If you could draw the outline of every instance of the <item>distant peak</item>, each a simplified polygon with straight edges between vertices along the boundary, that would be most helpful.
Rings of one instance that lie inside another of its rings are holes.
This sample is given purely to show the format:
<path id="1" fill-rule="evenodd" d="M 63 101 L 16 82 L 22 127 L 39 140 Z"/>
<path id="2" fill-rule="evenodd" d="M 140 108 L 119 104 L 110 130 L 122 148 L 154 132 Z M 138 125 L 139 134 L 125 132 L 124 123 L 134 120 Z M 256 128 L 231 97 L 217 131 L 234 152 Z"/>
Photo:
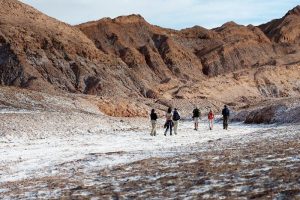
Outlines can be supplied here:
<path id="1" fill-rule="evenodd" d="M 197 25 L 194 26 L 190 29 L 201 30 L 207 30 L 207 29 L 201 26 Z"/>
<path id="2" fill-rule="evenodd" d="M 133 14 L 131 15 L 124 16 L 120 16 L 118 17 L 113 19 L 113 21 L 123 23 L 132 23 L 141 22 L 145 22 L 145 20 L 141 15 L 137 14 Z"/>
<path id="3" fill-rule="evenodd" d="M 179 31 L 199 31 L 204 32 L 202 31 L 207 31 L 209 30 L 205 28 L 197 25 L 194 26 L 189 28 L 182 29 Z"/>
<path id="4" fill-rule="evenodd" d="M 291 10 L 287 12 L 289 13 L 286 14 L 286 16 L 291 15 L 296 15 L 300 16 L 300 5 L 297 6 Z"/>
<path id="5" fill-rule="evenodd" d="M 130 15 L 125 16 L 121 16 L 114 18 L 106 17 L 96 21 L 92 21 L 80 24 L 80 26 L 84 26 L 97 25 L 99 23 L 118 23 L 122 24 L 139 23 L 147 23 L 143 17 L 141 15 L 137 14 L 132 14 Z"/>
<path id="6" fill-rule="evenodd" d="M 228 21 L 230 22 L 224 23 L 221 27 L 225 28 L 223 27 L 234 27 L 239 25 L 233 21 Z"/>

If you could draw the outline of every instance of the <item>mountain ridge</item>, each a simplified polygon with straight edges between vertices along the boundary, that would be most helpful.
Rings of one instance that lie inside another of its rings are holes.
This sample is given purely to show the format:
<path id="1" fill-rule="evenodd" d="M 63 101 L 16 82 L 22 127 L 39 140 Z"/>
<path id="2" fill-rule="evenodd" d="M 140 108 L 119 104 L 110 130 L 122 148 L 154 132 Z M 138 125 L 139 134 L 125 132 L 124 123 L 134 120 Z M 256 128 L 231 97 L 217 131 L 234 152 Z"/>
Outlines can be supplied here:
<path id="1" fill-rule="evenodd" d="M 225 93 L 217 97 L 213 92 L 223 91 L 220 85 L 214 86 L 216 81 L 223 83 L 222 77 L 237 85 L 243 85 L 253 92 L 244 98 L 261 100 L 268 97 L 296 96 L 298 84 L 290 85 L 286 89 L 271 76 L 273 68 L 275 69 L 300 63 L 299 57 L 300 53 L 300 18 L 298 14 L 299 6 L 293 9 L 280 19 L 256 27 L 252 25 L 245 26 L 230 22 L 213 29 L 207 29 L 199 26 L 178 30 L 164 28 L 150 24 L 140 15 L 121 16 L 114 19 L 106 18 L 73 26 L 66 24 L 48 16 L 27 5 L 14 0 L 5 1 L 0 0 L 1 9 L 0 14 L 0 81 L 3 86 L 13 86 L 51 93 L 73 93 L 94 95 L 116 99 L 125 99 L 152 105 L 156 104 L 171 105 L 173 101 L 190 101 L 200 99 L 207 102 L 216 100 L 220 103 L 229 103 Z M 242 71 L 251 77 L 253 73 L 261 73 L 265 67 L 270 73 L 263 76 L 255 76 L 249 83 L 240 78 L 238 74 Z M 239 91 L 232 101 L 240 101 Z M 289 78 L 281 77 L 284 82 Z M 209 89 L 212 93 L 203 93 Z M 286 77 L 291 72 L 287 70 Z"/>

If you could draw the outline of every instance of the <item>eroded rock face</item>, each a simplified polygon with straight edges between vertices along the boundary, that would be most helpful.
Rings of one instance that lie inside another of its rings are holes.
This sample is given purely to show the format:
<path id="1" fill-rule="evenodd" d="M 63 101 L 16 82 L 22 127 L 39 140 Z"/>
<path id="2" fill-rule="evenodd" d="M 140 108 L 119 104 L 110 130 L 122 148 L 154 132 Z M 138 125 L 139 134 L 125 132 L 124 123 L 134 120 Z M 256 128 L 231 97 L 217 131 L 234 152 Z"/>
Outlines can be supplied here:
<path id="1" fill-rule="evenodd" d="M 197 79 L 202 78 L 202 65 L 200 61 L 193 52 L 181 45 L 175 40 L 173 38 L 177 33 L 177 31 L 165 29 L 152 25 L 147 22 L 139 15 L 132 15 L 128 16 L 124 16 L 113 19 L 107 18 L 94 22 L 89 22 L 78 26 L 95 44 L 99 50 L 120 58 L 127 64 L 128 68 L 132 69 L 130 73 L 143 76 L 143 82 L 149 85 L 153 85 L 153 81 L 158 82 L 170 77 L 177 79 L 190 80 L 190 78 Z"/>
<path id="2" fill-rule="evenodd" d="M 49 89 L 53 89 L 51 85 L 55 85 L 59 87 L 70 91 L 75 90 L 75 84 L 72 84 L 72 72 L 68 60 L 83 58 L 83 53 L 79 45 L 73 45 L 81 40 L 75 38 L 85 37 L 78 31 L 74 31 L 71 27 L 48 17 L 30 7 L 23 4 L 17 1 L 10 0 L 6 1 L 0 1 L 1 9 L 0 13 L 1 17 L 0 23 L 1 47 L 1 58 L 2 68 L 1 72 L 2 84 L 7 85 L 13 85 L 22 87 L 26 86 L 36 90 L 36 82 L 46 82 L 45 87 L 49 87 Z M 87 54 L 94 55 L 89 50 L 88 46 L 93 45 L 86 39 L 86 43 L 82 45 L 87 47 Z M 69 32 L 69 38 L 63 33 L 63 29 Z M 71 41 L 68 46 L 68 39 Z M 98 53 L 95 51 L 94 56 Z"/>
<path id="3" fill-rule="evenodd" d="M 285 16 L 280 19 L 277 19 L 265 24 L 259 26 L 266 35 L 273 41 L 277 43 L 289 44 L 293 44 L 295 43 L 299 44 L 300 34 L 300 6 L 298 6 L 288 12 Z"/>
<path id="4" fill-rule="evenodd" d="M 285 98 L 269 99 L 264 101 L 257 104 L 250 105 L 246 108 L 240 111 L 235 113 L 231 116 L 231 120 L 234 121 L 244 122 L 248 124 L 271 124 L 278 123 L 276 124 L 295 123 L 300 123 L 300 101 L 299 96 L 295 98 Z"/>
<path id="5" fill-rule="evenodd" d="M 275 122 L 277 116 L 281 113 L 287 110 L 287 106 L 283 105 L 272 105 L 259 109 L 255 110 L 249 113 L 249 114 L 246 118 L 245 123 L 249 124 L 253 123 L 257 124 L 266 123 L 270 124 Z"/>
<path id="6" fill-rule="evenodd" d="M 178 38 L 182 44 L 192 49 L 200 60 L 203 66 L 203 74 L 210 76 L 215 76 L 220 74 L 229 73 L 236 70 L 254 66 L 258 67 L 269 62 L 271 58 L 275 56 L 275 54 L 270 41 L 261 30 L 253 26 L 249 26 L 247 27 L 235 24 L 234 22 L 229 22 L 218 28 L 210 30 L 205 29 L 200 27 L 196 27 L 184 30 L 180 32 L 180 38 Z"/>
<path id="7" fill-rule="evenodd" d="M 18 57 L 13 51 L 9 43 L 4 37 L 0 35 L 0 64 L 1 84 L 4 85 L 11 85 L 16 84 L 21 86 L 25 84 L 24 79 L 26 79 L 23 72 L 23 68 L 20 63 L 20 61 Z"/>
<path id="8" fill-rule="evenodd" d="M 123 87 L 117 80 L 112 80 L 111 75 L 121 66 L 126 64 L 116 58 L 112 58 L 96 48 L 93 42 L 88 39 L 80 30 L 64 23 L 58 21 L 43 14 L 33 8 L 15 0 L 0 0 L 1 9 L 0 14 L 0 81 L 2 85 L 24 87 L 36 90 L 40 90 L 49 92 L 62 91 L 91 94 L 110 94 L 112 89 L 116 86 Z M 122 75 L 121 79 L 126 79 L 126 75 Z"/>
<path id="9" fill-rule="evenodd" d="M 124 16 L 113 19 L 108 18 L 93 22 L 89 22 L 78 26 L 96 45 L 99 49 L 109 54 L 119 57 L 131 68 L 144 71 L 148 74 L 153 74 L 163 80 L 168 76 L 174 76 L 186 80 L 202 78 L 202 74 L 209 76 L 215 76 L 232 72 L 241 69 L 270 65 L 287 64 L 297 62 L 296 58 L 287 55 L 298 52 L 299 47 L 294 47 L 278 44 L 277 42 L 269 32 L 276 32 L 275 30 L 269 31 L 269 25 L 263 25 L 256 27 L 251 25 L 247 26 L 239 25 L 233 22 L 229 22 L 220 27 L 210 30 L 197 26 L 178 31 L 163 28 L 151 25 L 138 15 L 133 15 L 129 16 Z M 298 35 L 297 30 L 299 23 L 298 6 L 287 14 L 282 20 L 287 21 L 280 26 L 289 34 L 295 32 L 294 36 Z M 293 40 L 287 40 L 288 43 L 294 43 L 297 38 L 292 36 Z M 283 62 L 281 58 L 285 58 Z"/>
<path id="10" fill-rule="evenodd" d="M 247 114 L 246 118 L 245 123 L 250 124 L 262 124 L 262 123 L 266 124 L 279 123 L 277 124 L 290 123 L 300 123 L 300 106 L 293 107 L 289 107 L 286 105 L 282 105 L 278 104 L 280 105 L 272 105 L 257 109 Z"/>

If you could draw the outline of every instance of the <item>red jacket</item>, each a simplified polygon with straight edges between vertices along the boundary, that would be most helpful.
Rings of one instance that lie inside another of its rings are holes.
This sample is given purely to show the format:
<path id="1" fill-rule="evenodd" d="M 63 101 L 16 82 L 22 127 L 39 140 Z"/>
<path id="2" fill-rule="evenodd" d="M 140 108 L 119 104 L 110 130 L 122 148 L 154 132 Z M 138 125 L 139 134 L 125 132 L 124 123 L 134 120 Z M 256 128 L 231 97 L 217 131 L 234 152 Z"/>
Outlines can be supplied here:
<path id="1" fill-rule="evenodd" d="M 209 112 L 208 117 L 209 121 L 210 120 L 214 119 L 214 114 L 211 112 Z"/>

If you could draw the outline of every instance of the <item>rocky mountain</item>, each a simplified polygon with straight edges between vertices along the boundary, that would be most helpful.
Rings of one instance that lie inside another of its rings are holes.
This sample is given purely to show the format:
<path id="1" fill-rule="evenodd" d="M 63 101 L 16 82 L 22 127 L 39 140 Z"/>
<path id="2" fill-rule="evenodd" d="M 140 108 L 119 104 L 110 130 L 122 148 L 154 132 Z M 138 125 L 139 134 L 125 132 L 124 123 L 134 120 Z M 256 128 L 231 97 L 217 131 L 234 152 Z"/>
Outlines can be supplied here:
<path id="1" fill-rule="evenodd" d="M 147 80 L 152 90 L 156 92 L 154 97 L 160 97 L 159 102 L 171 106 L 182 106 L 185 98 L 194 104 L 202 104 L 196 99 L 202 99 L 203 105 L 212 107 L 211 101 L 222 102 L 234 105 L 242 105 L 252 102 L 259 102 L 266 98 L 294 97 L 299 95 L 299 82 L 297 81 L 300 76 L 299 65 L 299 46 L 293 43 L 287 44 L 278 43 L 267 34 L 262 26 L 256 27 L 251 25 L 247 26 L 239 25 L 233 22 L 229 22 L 220 27 L 209 30 L 199 26 L 177 31 L 163 28 L 152 25 L 147 22 L 139 15 L 133 15 L 120 17 L 113 19 L 107 18 L 83 24 L 76 26 L 91 39 L 99 50 L 107 54 L 120 58 L 131 68 L 135 69 L 135 72 L 143 76 L 143 80 Z M 295 15 L 297 8 L 289 11 L 287 15 Z M 154 86 L 153 81 L 162 83 Z M 298 17 L 292 22 L 297 24 Z M 179 80 L 175 82 L 168 82 L 168 80 Z"/>
<path id="2" fill-rule="evenodd" d="M 0 0 L 1 7 L 0 16 L 0 35 L 1 69 L 1 85 L 11 85 L 29 88 L 36 90 L 54 90 L 56 87 L 66 91 L 74 92 L 76 91 L 85 92 L 89 89 L 86 83 L 92 80 L 96 82 L 97 78 L 96 74 L 100 73 L 100 67 L 96 67 L 96 63 L 110 63 L 111 61 L 107 55 L 103 54 L 97 50 L 92 42 L 88 39 L 81 32 L 66 24 L 51 18 L 39 12 L 33 8 L 14 0 Z M 81 76 L 78 76 L 80 72 Z"/>
<path id="3" fill-rule="evenodd" d="M 266 65 L 277 65 L 298 62 L 291 54 L 299 53 L 297 47 L 288 47 L 279 43 L 269 34 L 275 31 L 269 31 L 266 25 L 256 27 L 251 25 L 247 26 L 239 25 L 233 22 L 229 22 L 220 27 L 210 30 L 197 26 L 179 31 L 166 29 L 151 25 L 138 15 L 133 15 L 114 19 L 107 18 L 97 21 L 86 23 L 78 26 L 95 44 L 97 48 L 106 53 L 115 55 L 123 60 L 129 67 L 139 66 L 138 69 L 148 70 L 154 67 L 157 75 L 165 78 L 163 69 L 169 68 L 175 76 L 185 79 L 193 78 L 202 79 L 202 75 L 214 76 L 249 67 L 258 67 Z M 298 27 L 300 18 L 297 14 L 298 6 L 287 14 L 282 20 L 287 21 L 281 25 L 285 31 L 289 27 Z M 292 28 L 295 36 L 297 34 L 297 28 Z M 287 31 L 290 35 L 292 31 Z M 293 43 L 297 38 L 290 42 Z"/>
<path id="4" fill-rule="evenodd" d="M 298 6 L 288 12 L 285 16 L 280 19 L 276 19 L 272 21 L 265 24 L 259 26 L 262 30 L 270 39 L 272 41 L 276 43 L 293 44 L 297 43 L 298 45 L 300 41 L 300 6 Z"/>
<path id="5" fill-rule="evenodd" d="M 130 71 L 126 64 L 120 59 L 102 52 L 97 49 L 92 41 L 85 36 L 81 31 L 76 28 L 47 16 L 43 14 L 31 7 L 15 0 L 1 0 L 0 23 L 0 81 L 2 85 L 22 87 L 40 91 L 53 92 L 61 91 L 64 92 L 105 95 L 110 95 L 117 94 L 121 96 L 127 95 L 132 91 L 139 91 L 138 85 L 136 80 L 132 81 L 130 78 Z"/>
<path id="6" fill-rule="evenodd" d="M 210 30 L 199 27 L 194 27 L 180 31 L 177 40 L 184 46 L 191 49 L 202 63 L 203 67 L 203 74 L 210 76 L 216 76 L 222 74 L 229 73 L 233 71 L 253 66 L 258 67 L 269 63 L 275 55 L 271 42 L 259 28 L 250 25 L 246 26 L 239 25 L 233 22 L 229 22 L 220 27 Z"/>
<path id="7" fill-rule="evenodd" d="M 106 18 L 96 21 L 84 23 L 74 27 L 47 16 L 33 8 L 16 0 L 0 0 L 0 83 L 4 86 L 13 86 L 51 93 L 73 93 L 92 94 L 111 99 L 109 104 L 103 110 L 125 101 L 136 102 L 150 106 L 180 106 L 188 102 L 192 105 L 201 102 L 205 105 L 217 107 L 224 103 L 233 103 L 242 106 L 253 101 L 261 101 L 267 98 L 294 97 L 300 94 L 300 84 L 297 80 L 300 75 L 299 64 L 300 49 L 299 45 L 300 29 L 300 7 L 298 6 L 287 13 L 283 18 L 275 20 L 257 27 L 251 25 L 245 26 L 230 22 L 214 29 L 208 29 L 198 26 L 181 30 L 175 30 L 167 29 L 150 24 L 140 15 L 121 16 L 114 19 Z M 130 111 L 126 103 L 124 110 Z M 232 94 L 227 94 L 225 90 L 230 90 Z"/>
<path id="8" fill-rule="evenodd" d="M 111 19 L 107 18 L 96 22 L 89 22 L 78 26 L 80 30 L 84 32 L 95 44 L 98 49 L 108 54 L 112 54 L 122 59 L 133 71 L 144 75 L 143 78 L 151 82 L 156 81 L 160 81 L 173 76 L 183 80 L 198 79 L 202 77 L 202 65 L 200 61 L 190 49 L 184 47 L 173 38 L 177 33 L 177 31 L 165 29 L 152 25 L 147 22 L 139 15 L 131 15 Z"/>
<path id="9" fill-rule="evenodd" d="M 154 71 L 157 77 L 164 78 L 170 74 L 164 72 L 169 69 L 173 75 L 185 80 L 196 79 L 203 79 L 203 75 L 214 76 L 247 67 L 258 66 L 271 62 L 272 57 L 275 57 L 276 53 L 273 49 L 271 41 L 259 28 L 252 26 L 247 27 L 230 22 L 225 24 L 221 27 L 211 30 L 206 29 L 198 26 L 180 31 L 166 29 L 151 25 L 138 15 L 133 15 L 125 17 L 119 17 L 115 19 L 106 18 L 95 22 L 89 22 L 78 26 L 95 44 L 98 49 L 108 54 L 112 54 L 122 59 L 130 68 L 134 67 L 145 72 Z"/>

